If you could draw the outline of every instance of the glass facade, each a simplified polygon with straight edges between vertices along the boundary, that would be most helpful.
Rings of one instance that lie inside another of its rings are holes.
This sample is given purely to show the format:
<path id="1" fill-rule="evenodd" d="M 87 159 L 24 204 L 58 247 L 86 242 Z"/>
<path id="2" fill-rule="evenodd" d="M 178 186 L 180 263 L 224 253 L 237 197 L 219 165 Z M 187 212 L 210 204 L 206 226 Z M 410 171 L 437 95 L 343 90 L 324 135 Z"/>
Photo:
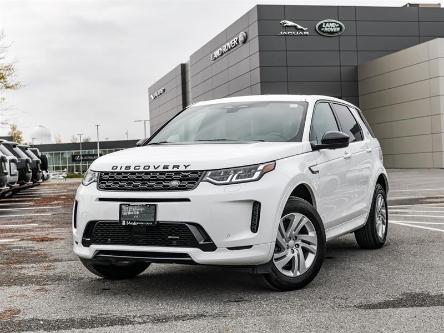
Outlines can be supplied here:
<path id="1" fill-rule="evenodd" d="M 84 173 L 88 169 L 92 162 L 92 161 L 73 162 L 72 155 L 80 155 L 80 150 L 75 150 L 71 151 L 54 151 L 48 152 L 42 151 L 41 153 L 46 155 L 48 158 L 49 172 L 56 172 L 79 173 Z M 117 151 L 122 150 L 122 148 L 116 148 L 114 149 L 100 149 L 100 155 L 105 155 Z M 91 150 L 82 150 L 82 155 L 89 154 L 98 154 L 96 149 Z"/>

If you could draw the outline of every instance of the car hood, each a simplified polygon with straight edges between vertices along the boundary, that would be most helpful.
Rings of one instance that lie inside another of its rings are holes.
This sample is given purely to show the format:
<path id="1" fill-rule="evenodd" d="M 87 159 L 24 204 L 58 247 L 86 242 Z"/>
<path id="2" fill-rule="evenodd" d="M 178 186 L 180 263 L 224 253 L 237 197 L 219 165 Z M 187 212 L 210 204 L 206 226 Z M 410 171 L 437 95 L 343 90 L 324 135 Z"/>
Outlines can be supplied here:
<path id="1" fill-rule="evenodd" d="M 180 170 L 205 170 L 234 167 L 255 164 L 276 160 L 295 155 L 301 154 L 306 148 L 306 144 L 294 142 L 257 142 L 253 143 L 183 144 L 174 144 L 151 145 L 127 149 L 102 156 L 93 162 L 90 168 L 95 171 L 129 171 L 134 170 L 157 171 Z"/>

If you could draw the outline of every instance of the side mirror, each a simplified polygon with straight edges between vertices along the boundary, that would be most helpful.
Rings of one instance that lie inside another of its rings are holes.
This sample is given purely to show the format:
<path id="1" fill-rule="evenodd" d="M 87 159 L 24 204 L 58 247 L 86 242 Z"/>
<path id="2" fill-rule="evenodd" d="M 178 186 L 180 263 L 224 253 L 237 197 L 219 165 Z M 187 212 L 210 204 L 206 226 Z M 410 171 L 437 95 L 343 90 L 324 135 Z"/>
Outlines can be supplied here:
<path id="1" fill-rule="evenodd" d="M 321 142 L 321 144 L 312 144 L 312 150 L 329 149 L 333 149 L 344 148 L 348 146 L 349 144 L 349 135 L 339 131 L 327 131 L 323 136 Z"/>

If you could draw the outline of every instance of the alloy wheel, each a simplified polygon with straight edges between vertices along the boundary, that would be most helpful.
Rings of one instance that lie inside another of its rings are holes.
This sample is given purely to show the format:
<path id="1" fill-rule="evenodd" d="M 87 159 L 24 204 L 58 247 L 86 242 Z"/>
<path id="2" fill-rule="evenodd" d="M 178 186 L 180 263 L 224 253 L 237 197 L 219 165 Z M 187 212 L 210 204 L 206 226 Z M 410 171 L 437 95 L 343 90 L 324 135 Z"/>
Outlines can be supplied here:
<path id="1" fill-rule="evenodd" d="M 376 211 L 376 230 L 377 234 L 380 239 L 384 239 L 384 238 L 386 231 L 387 225 L 386 210 L 386 206 L 384 198 L 382 194 L 378 194 L 376 201 L 375 209 Z"/>
<path id="2" fill-rule="evenodd" d="M 304 273 L 310 268 L 314 261 L 317 250 L 317 236 L 315 228 L 313 224 L 305 215 L 298 213 L 291 213 L 284 216 L 280 219 L 273 258 L 274 266 L 283 274 L 290 277 L 295 277 Z"/>

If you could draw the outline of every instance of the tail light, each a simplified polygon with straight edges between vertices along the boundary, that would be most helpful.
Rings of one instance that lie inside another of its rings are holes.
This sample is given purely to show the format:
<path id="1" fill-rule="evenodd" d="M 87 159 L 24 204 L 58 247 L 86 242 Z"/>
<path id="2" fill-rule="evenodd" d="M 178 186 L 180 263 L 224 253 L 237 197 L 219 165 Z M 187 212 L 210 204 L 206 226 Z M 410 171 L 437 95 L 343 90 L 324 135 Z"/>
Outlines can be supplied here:
<path id="1" fill-rule="evenodd" d="M 10 164 L 10 169 L 9 171 L 11 176 L 16 176 L 18 172 L 17 166 L 17 162 L 16 161 L 12 161 Z"/>
<path id="2" fill-rule="evenodd" d="M 8 174 L 8 170 L 7 163 L 3 161 L 1 164 L 2 164 L 3 175 L 4 173 L 5 175 Z"/>
<path id="3" fill-rule="evenodd" d="M 7 159 L 5 156 L 1 156 L 0 162 L 1 160 L 1 165 L 3 173 L 4 174 L 8 174 Z"/>

